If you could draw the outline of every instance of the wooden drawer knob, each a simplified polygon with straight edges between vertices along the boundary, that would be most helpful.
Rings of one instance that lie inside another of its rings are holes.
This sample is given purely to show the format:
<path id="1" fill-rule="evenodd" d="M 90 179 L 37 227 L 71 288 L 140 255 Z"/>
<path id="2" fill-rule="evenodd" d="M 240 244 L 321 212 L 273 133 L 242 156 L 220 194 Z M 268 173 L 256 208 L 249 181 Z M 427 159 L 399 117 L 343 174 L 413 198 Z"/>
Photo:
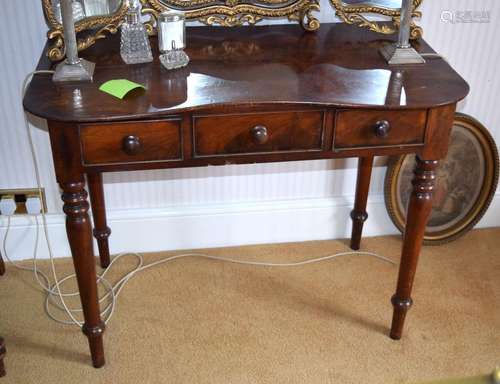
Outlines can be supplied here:
<path id="1" fill-rule="evenodd" d="M 139 138 L 136 136 L 131 135 L 124 137 L 122 143 L 122 147 L 125 153 L 129 155 L 134 155 L 140 152 L 141 150 L 142 145 Z"/>
<path id="2" fill-rule="evenodd" d="M 257 144 L 263 144 L 267 142 L 269 138 L 266 126 L 258 125 L 254 127 L 253 127 L 251 132 L 254 140 Z"/>
<path id="3" fill-rule="evenodd" d="M 391 129 L 391 127 L 390 123 L 386 120 L 380 120 L 382 121 L 378 121 L 375 125 L 375 135 L 380 138 L 384 138 L 387 137 Z"/>

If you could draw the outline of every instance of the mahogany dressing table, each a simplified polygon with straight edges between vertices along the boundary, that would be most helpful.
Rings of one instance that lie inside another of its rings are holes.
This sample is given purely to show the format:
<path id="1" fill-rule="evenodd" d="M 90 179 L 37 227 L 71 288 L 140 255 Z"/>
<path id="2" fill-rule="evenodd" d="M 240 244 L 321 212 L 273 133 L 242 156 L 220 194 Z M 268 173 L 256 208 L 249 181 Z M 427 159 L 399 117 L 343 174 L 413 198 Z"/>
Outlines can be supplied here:
<path id="1" fill-rule="evenodd" d="M 429 215 L 438 161 L 445 156 L 457 102 L 468 94 L 468 85 L 443 59 L 432 58 L 425 64 L 389 67 L 379 53 L 379 48 L 394 39 L 346 24 L 324 24 L 314 33 L 306 32 L 296 25 L 226 28 L 187 28 L 187 51 L 192 61 L 187 68 L 171 72 L 161 68 L 156 50 L 154 63 L 132 66 L 125 65 L 120 58 L 118 37 L 107 39 L 84 52 L 82 56 L 96 63 L 94 82 L 69 85 L 54 85 L 50 75 L 36 75 L 25 96 L 24 107 L 28 112 L 47 119 L 57 179 L 62 191 L 67 230 L 85 318 L 83 332 L 88 338 L 93 364 L 97 368 L 104 365 L 103 333 L 104 325 L 99 315 L 92 233 L 97 239 L 102 267 L 109 265 L 108 238 L 111 232 L 107 226 L 102 180 L 102 172 L 221 165 L 231 163 L 255 163 L 359 157 L 359 166 L 355 204 L 351 215 L 353 222 L 351 248 L 359 249 L 363 223 L 367 219 L 366 204 L 374 156 L 416 153 L 417 157 L 396 292 L 392 299 L 394 310 L 390 337 L 400 340 L 406 314 L 412 303 L 411 292 L 425 226 Z M 145 85 L 148 91 L 122 101 L 99 91 L 98 87 L 107 80 L 125 78 Z M 422 39 L 413 44 L 419 52 L 434 52 Z M 87 180 L 95 228 L 91 228 L 86 181 Z M 38 69 L 51 69 L 44 52 Z M 158 45 L 152 40 L 153 50 Z"/>

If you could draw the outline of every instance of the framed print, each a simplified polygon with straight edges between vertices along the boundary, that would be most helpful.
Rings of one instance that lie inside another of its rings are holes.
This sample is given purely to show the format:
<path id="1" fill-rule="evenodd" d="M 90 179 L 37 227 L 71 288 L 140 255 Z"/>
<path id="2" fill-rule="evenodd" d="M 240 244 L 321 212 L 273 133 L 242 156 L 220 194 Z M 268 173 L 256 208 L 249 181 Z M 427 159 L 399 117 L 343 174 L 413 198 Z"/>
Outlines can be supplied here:
<path id="1" fill-rule="evenodd" d="M 468 232 L 483 216 L 489 206 L 497 188 L 499 172 L 499 162 L 497 146 L 486 128 L 472 117 L 462 114 L 456 114 L 452 130 L 448 155 L 439 165 L 434 195 L 433 210 L 426 229 L 424 243 L 428 245 L 438 245 L 454 240 Z M 389 215 L 396 226 L 400 231 L 404 231 L 406 216 L 406 209 L 412 188 L 411 183 L 415 161 L 415 155 L 403 155 L 392 160 L 388 168 L 385 183 L 385 197 L 386 205 Z"/>

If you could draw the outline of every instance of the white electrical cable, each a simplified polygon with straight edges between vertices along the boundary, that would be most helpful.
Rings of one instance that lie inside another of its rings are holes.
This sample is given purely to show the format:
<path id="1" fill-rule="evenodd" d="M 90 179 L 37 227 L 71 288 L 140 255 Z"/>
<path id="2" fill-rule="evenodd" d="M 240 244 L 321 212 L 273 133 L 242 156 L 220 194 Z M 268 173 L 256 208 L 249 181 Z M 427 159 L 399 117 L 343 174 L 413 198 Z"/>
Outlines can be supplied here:
<path id="1" fill-rule="evenodd" d="M 209 255 L 201 253 L 186 253 L 172 256 L 144 265 L 143 255 L 136 253 L 123 253 L 115 256 L 109 265 L 102 273 L 97 275 L 97 282 L 104 285 L 107 291 L 99 300 L 100 304 L 108 302 L 101 313 L 105 323 L 109 321 L 115 311 L 117 299 L 127 282 L 137 274 L 150 268 L 176 260 L 195 257 L 244 265 L 270 267 L 296 267 L 330 260 L 340 257 L 353 255 L 373 257 L 396 266 L 397 263 L 383 256 L 370 252 L 348 251 L 296 262 L 282 263 L 262 261 L 250 261 Z M 25 267 L 12 262 L 9 258 L 6 246 L 11 224 L 10 216 L 8 218 L 7 227 L 3 241 L 3 249 L 7 260 L 20 269 L 33 271 L 36 279 L 46 293 L 45 310 L 49 317 L 62 324 L 75 324 L 81 327 L 83 322 L 77 319 L 75 314 L 83 312 L 81 308 L 72 309 L 67 306 L 64 298 L 78 295 L 78 292 L 62 293 L 61 285 L 71 279 L 75 278 L 76 274 L 71 274 L 59 280 L 56 271 L 53 253 L 48 232 L 45 213 L 42 209 L 42 225 L 49 254 L 52 273 L 54 283 L 50 285 L 50 278 L 37 268 L 37 253 L 39 233 L 39 222 L 35 215 L 36 229 L 35 247 L 33 258 L 33 268 Z M 114 284 L 110 283 L 105 277 L 112 267 L 119 260 L 126 256 L 135 256 L 138 261 L 137 266 Z M 41 191 L 41 181 L 36 152 L 28 120 L 25 113 L 25 124 L 33 162 L 38 190 Z M 50 304 L 65 312 L 71 320 L 61 320 L 51 313 Z M 24 96 L 28 83 L 35 74 L 50 74 L 54 71 L 34 71 L 27 76 L 23 83 L 22 93 Z M 56 302 L 54 298 L 58 298 L 60 303 Z M 40 280 L 41 275 L 45 283 Z"/>

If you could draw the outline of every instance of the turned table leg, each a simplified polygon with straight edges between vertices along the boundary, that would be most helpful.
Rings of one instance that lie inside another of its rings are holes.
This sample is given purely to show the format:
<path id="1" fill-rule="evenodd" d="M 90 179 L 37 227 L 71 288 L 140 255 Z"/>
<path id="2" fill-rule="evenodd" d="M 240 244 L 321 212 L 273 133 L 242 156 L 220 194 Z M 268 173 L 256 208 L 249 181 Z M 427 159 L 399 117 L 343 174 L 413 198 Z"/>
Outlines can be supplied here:
<path id="1" fill-rule="evenodd" d="M 63 191 L 62 198 L 64 202 L 64 211 L 66 215 L 66 224 L 67 234 L 71 249 L 80 295 L 84 318 L 84 323 L 82 330 L 88 339 L 93 363 L 94 367 L 98 368 L 103 366 L 105 362 L 102 336 L 105 328 L 104 324 L 101 320 L 98 298 L 96 274 L 94 258 L 90 219 L 88 215 L 89 205 L 87 201 L 87 193 L 84 188 L 83 174 L 82 180 L 74 182 L 64 182 L 60 184 Z"/>
<path id="2" fill-rule="evenodd" d="M 6 375 L 5 365 L 4 364 L 4 360 L 6 353 L 6 349 L 4 339 L 0 337 L 0 377 L 2 377 Z"/>
<path id="3" fill-rule="evenodd" d="M 4 275 L 5 273 L 5 264 L 2 257 L 1 252 L 0 255 L 0 276 Z"/>
<path id="4" fill-rule="evenodd" d="M 97 241 L 100 258 L 100 263 L 102 268 L 106 268 L 110 263 L 110 256 L 108 240 L 112 230 L 107 226 L 104 195 L 102 177 L 102 173 L 89 173 L 87 175 L 94 226 L 93 234 Z"/>
<path id="5" fill-rule="evenodd" d="M 392 339 L 399 340 L 402 335 L 405 318 L 408 310 L 412 304 L 411 293 L 419 255 L 427 223 L 432 207 L 432 198 L 435 185 L 436 173 L 436 169 L 438 165 L 438 161 L 430 160 L 422 160 L 417 157 L 412 184 L 413 188 L 408 207 L 405 234 L 396 292 L 391 300 L 394 307 L 393 317 L 390 335 Z"/>
<path id="6" fill-rule="evenodd" d="M 356 192 L 354 208 L 351 213 L 351 218 L 353 222 L 351 240 L 351 249 L 356 250 L 360 250 L 360 245 L 364 223 L 368 217 L 366 210 L 369 189 L 374 157 L 370 156 L 371 157 L 361 157 L 358 161 L 358 168 Z"/>

